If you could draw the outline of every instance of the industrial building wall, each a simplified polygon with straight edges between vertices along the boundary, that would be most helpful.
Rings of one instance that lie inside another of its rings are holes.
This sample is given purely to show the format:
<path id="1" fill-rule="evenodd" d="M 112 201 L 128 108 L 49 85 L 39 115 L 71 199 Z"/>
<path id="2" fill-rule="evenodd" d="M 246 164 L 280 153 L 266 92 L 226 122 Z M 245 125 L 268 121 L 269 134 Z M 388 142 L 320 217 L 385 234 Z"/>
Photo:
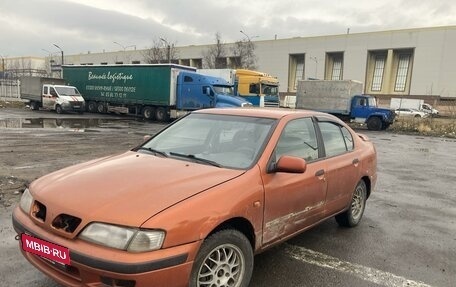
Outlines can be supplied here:
<path id="1" fill-rule="evenodd" d="M 255 41 L 258 70 L 277 76 L 280 82 L 280 92 L 295 92 L 297 80 L 310 78 L 329 79 L 339 75 L 342 80 L 357 80 L 365 83 L 364 92 L 376 95 L 392 95 L 396 96 L 407 95 L 430 95 L 446 97 L 456 97 L 456 71 L 455 66 L 456 58 L 456 25 L 446 27 L 438 27 L 351 34 Z M 64 58 L 67 64 L 112 64 L 119 63 L 130 64 L 134 62 L 145 63 L 143 50 L 128 50 L 114 52 L 68 55 Z M 190 65 L 201 65 L 204 52 L 212 45 L 190 46 L 176 47 L 179 64 Z M 231 45 L 227 44 L 227 53 Z"/>

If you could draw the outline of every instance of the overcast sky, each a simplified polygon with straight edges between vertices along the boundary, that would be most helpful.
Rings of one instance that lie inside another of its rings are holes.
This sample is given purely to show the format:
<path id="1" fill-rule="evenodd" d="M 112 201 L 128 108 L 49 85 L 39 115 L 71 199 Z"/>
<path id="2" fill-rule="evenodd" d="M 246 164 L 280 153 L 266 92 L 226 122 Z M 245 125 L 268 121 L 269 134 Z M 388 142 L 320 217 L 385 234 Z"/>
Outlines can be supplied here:
<path id="1" fill-rule="evenodd" d="M 17 0 L 0 0 L 0 57 L 33 56 L 43 57 L 59 51 L 53 44 L 60 46 L 66 54 L 122 50 L 121 45 L 131 50 L 135 44 L 138 50 L 153 46 L 153 42 L 163 38 L 179 46 L 215 43 L 215 32 L 220 34 L 223 42 L 232 42 L 246 38 L 239 30 L 243 31 L 253 40 L 267 40 L 277 38 L 281 39 L 285 38 L 324 35 L 345 34 L 349 28 L 351 33 L 410 28 L 456 25 L 456 0 L 435 0 L 427 1 L 405 0 L 269 0 L 231 0 L 225 1 L 209 0 Z"/>

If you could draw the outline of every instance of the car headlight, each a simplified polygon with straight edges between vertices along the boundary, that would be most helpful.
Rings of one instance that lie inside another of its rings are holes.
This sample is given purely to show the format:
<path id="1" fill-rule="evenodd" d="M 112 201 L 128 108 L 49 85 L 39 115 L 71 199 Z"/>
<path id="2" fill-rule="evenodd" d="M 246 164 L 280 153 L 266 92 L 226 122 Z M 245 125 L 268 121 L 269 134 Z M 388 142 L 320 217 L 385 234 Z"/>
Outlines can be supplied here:
<path id="1" fill-rule="evenodd" d="M 30 193 L 28 188 L 26 188 L 23 193 L 21 197 L 19 206 L 24 212 L 28 214 L 29 213 L 33 202 L 33 198 L 31 194 Z"/>
<path id="2" fill-rule="evenodd" d="M 115 225 L 100 223 L 92 223 L 86 227 L 79 236 L 81 239 L 101 245 L 102 245 L 131 252 L 142 252 L 156 250 L 161 248 L 165 237 L 165 232 L 160 230 L 141 230 L 134 228 L 117 226 Z"/>

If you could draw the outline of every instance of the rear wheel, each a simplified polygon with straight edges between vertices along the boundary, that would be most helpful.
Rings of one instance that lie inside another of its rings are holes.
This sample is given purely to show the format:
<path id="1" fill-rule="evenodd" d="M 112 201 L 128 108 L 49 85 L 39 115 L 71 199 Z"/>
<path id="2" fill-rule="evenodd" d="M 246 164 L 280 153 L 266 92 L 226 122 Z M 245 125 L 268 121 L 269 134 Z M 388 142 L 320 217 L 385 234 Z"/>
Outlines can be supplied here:
<path id="1" fill-rule="evenodd" d="M 191 274 L 189 286 L 194 287 L 206 286 L 215 287 L 229 286 L 238 287 L 248 287 L 253 269 L 253 254 L 252 247 L 248 239 L 240 231 L 227 229 L 215 233 L 207 238 L 203 243 L 196 257 Z"/>
<path id="2" fill-rule="evenodd" d="M 147 120 L 152 120 L 154 118 L 155 114 L 155 109 L 152 107 L 147 106 L 143 108 L 142 113 L 143 118 Z"/>
<path id="3" fill-rule="evenodd" d="M 99 102 L 97 105 L 97 109 L 98 113 L 106 113 L 106 107 L 104 103 L 103 102 Z"/>
<path id="4" fill-rule="evenodd" d="M 93 101 L 89 101 L 88 106 L 87 104 L 87 108 L 88 112 L 95 113 L 97 112 L 97 103 Z"/>
<path id="5" fill-rule="evenodd" d="M 34 110 L 38 110 L 39 108 L 39 103 L 34 101 L 30 102 L 30 109 Z"/>
<path id="6" fill-rule="evenodd" d="M 382 129 L 382 120 L 378 117 L 375 116 L 370 118 L 367 121 L 367 126 L 369 130 L 373 130 L 378 131 Z"/>
<path id="7" fill-rule="evenodd" d="M 365 182 L 362 179 L 357 185 L 354 191 L 351 203 L 349 209 L 342 213 L 335 216 L 336 221 L 340 226 L 349 227 L 353 227 L 357 225 L 360 221 L 363 215 L 366 203 L 367 195 L 367 190 Z"/>
<path id="8" fill-rule="evenodd" d="M 155 116 L 156 120 L 160 122 L 165 122 L 169 120 L 169 116 L 167 110 L 163 107 L 159 107 L 156 109 Z"/>

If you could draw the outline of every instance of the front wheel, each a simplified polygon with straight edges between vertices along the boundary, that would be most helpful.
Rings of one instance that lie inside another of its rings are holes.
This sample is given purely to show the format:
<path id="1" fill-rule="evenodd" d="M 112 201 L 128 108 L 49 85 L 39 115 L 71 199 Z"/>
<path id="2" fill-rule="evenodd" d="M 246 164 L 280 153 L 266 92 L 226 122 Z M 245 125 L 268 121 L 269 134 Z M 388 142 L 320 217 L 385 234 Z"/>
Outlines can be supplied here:
<path id="1" fill-rule="evenodd" d="M 382 121 L 379 117 L 373 116 L 367 120 L 367 126 L 369 130 L 371 130 L 378 131 L 382 129 Z"/>
<path id="2" fill-rule="evenodd" d="M 63 112 L 63 108 L 59 105 L 57 105 L 55 109 L 57 114 L 62 114 Z"/>
<path id="3" fill-rule="evenodd" d="M 360 221 L 363 215 L 365 208 L 367 196 L 367 190 L 365 182 L 362 179 L 357 185 L 354 191 L 351 203 L 349 209 L 342 213 L 335 216 L 336 221 L 340 226 L 349 227 L 353 227 L 357 225 Z"/>
<path id="4" fill-rule="evenodd" d="M 189 286 L 194 287 L 222 287 L 226 286 L 239 287 L 248 287 L 253 270 L 253 254 L 252 247 L 248 239 L 240 231 L 227 229 L 213 234 L 204 241 L 198 253 L 193 266 Z"/>

